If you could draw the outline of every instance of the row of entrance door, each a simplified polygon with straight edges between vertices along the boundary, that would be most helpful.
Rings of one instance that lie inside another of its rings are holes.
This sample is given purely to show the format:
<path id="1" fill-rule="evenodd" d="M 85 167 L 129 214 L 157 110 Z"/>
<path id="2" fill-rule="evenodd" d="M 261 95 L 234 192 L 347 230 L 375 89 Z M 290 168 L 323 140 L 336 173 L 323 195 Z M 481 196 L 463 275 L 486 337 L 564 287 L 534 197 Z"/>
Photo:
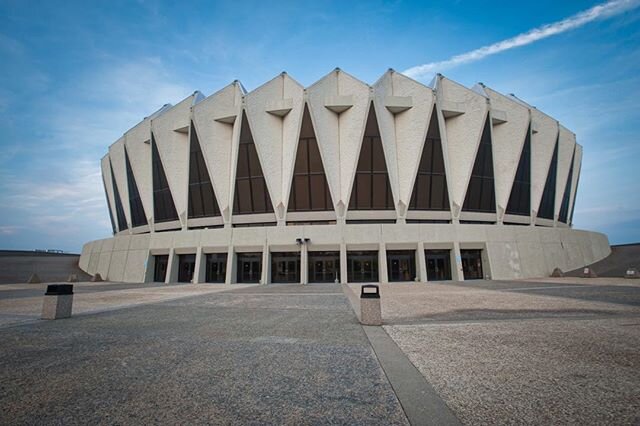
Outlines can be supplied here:
<path id="1" fill-rule="evenodd" d="M 312 283 L 331 283 L 340 281 L 340 256 L 338 251 L 308 252 L 308 280 Z M 348 251 L 347 256 L 347 282 L 379 282 L 378 251 Z M 299 283 L 301 275 L 300 252 L 271 252 L 271 283 Z M 416 250 L 390 250 L 386 252 L 388 280 L 391 282 L 414 281 L 416 277 Z M 425 250 L 424 254 L 428 281 L 452 280 L 451 261 L 451 250 Z M 236 283 L 259 283 L 262 275 L 262 253 L 236 253 Z M 206 254 L 205 281 L 211 283 L 224 283 L 226 278 L 227 260 L 227 253 Z M 461 262 L 465 280 L 483 279 L 481 250 L 461 250 Z M 192 282 L 195 269 L 195 254 L 178 254 L 178 282 Z M 165 282 L 168 265 L 168 255 L 155 255 L 154 282 Z"/>

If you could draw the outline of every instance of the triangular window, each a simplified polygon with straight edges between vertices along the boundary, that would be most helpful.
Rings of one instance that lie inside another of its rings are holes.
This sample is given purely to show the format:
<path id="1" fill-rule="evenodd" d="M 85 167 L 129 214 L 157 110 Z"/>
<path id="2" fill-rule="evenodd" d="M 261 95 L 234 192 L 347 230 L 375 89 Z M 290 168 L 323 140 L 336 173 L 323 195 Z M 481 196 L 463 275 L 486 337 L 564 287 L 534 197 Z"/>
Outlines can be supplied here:
<path id="1" fill-rule="evenodd" d="M 567 223 L 570 198 L 571 186 L 573 175 L 573 170 L 575 155 L 575 146 L 572 156 L 571 163 L 567 180 L 561 204 L 559 215 L 559 222 Z"/>
<path id="2" fill-rule="evenodd" d="M 574 196 L 572 204 L 571 211 L 569 218 L 569 225 L 572 226 L 573 224 L 573 217 L 575 210 L 575 206 L 577 197 L 580 178 L 580 173 L 578 170 L 578 173 L 576 183 L 576 187 L 574 191 Z"/>
<path id="3" fill-rule="evenodd" d="M 538 217 L 553 220 L 556 189 L 558 150 L 558 141 L 556 141 L 554 150 L 542 197 L 538 214 Z"/>
<path id="4" fill-rule="evenodd" d="M 112 233 L 114 234 L 117 232 L 111 207 L 105 181 L 103 180 L 103 184 L 104 190 L 106 197 L 110 221 L 112 229 Z"/>
<path id="5" fill-rule="evenodd" d="M 117 222 L 118 226 L 118 230 L 121 231 L 128 229 L 126 218 L 121 200 L 120 195 L 115 178 L 114 171 L 110 162 L 110 168 L 115 202 Z"/>
<path id="6" fill-rule="evenodd" d="M 371 104 L 362 143 L 349 205 L 350 210 L 393 210 L 394 206 L 387 168 L 375 111 L 373 104 Z"/>
<path id="7" fill-rule="evenodd" d="M 242 120 L 240 136 L 236 174 L 236 184 L 234 194 L 234 214 L 270 213 L 274 211 L 268 190 L 248 121 L 245 114 L 242 114 Z"/>
<path id="8" fill-rule="evenodd" d="M 129 197 L 129 202 L 131 215 L 132 227 L 147 225 L 147 220 L 135 178 L 130 163 L 126 147 L 124 148 Z"/>
<path id="9" fill-rule="evenodd" d="M 531 129 L 529 125 L 521 154 L 510 195 L 506 211 L 507 214 L 530 216 L 530 191 L 531 181 L 530 177 L 531 173 Z"/>
<path id="10" fill-rule="evenodd" d="M 409 207 L 410 210 L 450 210 L 449 204 L 447 184 L 437 113 L 434 107 L 432 114 L 427 134 L 420 161 Z"/>
<path id="11" fill-rule="evenodd" d="M 310 115 L 307 105 L 305 105 L 295 163 L 288 211 L 325 211 L 334 209 L 322 161 Z"/>
<path id="12" fill-rule="evenodd" d="M 220 216 L 220 212 L 211 181 L 204 158 L 193 121 L 191 125 L 190 150 L 189 175 L 189 183 L 188 218 L 211 217 Z"/>
<path id="13" fill-rule="evenodd" d="M 169 186 L 159 154 L 153 133 L 151 137 L 152 155 L 152 167 L 153 189 L 154 211 L 154 222 L 157 223 L 161 222 L 174 221 L 179 219 Z"/>
<path id="14" fill-rule="evenodd" d="M 489 116 L 486 121 L 468 187 L 462 210 L 465 211 L 495 213 L 495 199 L 494 176 L 490 122 Z"/>

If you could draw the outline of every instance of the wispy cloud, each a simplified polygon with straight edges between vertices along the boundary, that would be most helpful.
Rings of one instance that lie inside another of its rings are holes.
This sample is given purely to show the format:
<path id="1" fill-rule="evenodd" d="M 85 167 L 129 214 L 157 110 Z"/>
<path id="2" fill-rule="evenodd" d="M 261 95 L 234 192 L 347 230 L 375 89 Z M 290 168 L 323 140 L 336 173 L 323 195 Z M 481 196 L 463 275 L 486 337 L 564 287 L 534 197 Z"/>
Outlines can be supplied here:
<path id="1" fill-rule="evenodd" d="M 402 72 L 408 76 L 414 78 L 429 76 L 436 72 L 452 68 L 462 64 L 478 61 L 486 57 L 515 48 L 527 45 L 546 38 L 578 28 L 596 20 L 612 17 L 639 6 L 640 0 L 611 0 L 556 22 L 535 28 L 511 38 L 458 55 L 446 60 L 424 64 L 412 67 Z"/>

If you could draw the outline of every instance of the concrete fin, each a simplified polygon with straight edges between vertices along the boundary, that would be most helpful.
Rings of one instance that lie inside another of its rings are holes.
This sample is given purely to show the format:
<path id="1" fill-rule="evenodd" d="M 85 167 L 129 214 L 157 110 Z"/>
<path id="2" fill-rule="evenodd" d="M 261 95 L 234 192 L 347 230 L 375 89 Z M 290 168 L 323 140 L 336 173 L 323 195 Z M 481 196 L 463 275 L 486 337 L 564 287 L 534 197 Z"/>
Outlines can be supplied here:
<path id="1" fill-rule="evenodd" d="M 484 90 L 490 100 L 492 124 L 493 124 L 492 135 L 496 200 L 498 207 L 506 210 L 509 200 L 514 180 L 529 127 L 529 110 L 520 103 L 485 86 Z M 495 118 L 502 115 L 504 119 L 497 125 Z M 510 113 L 510 120 L 506 120 L 506 111 Z"/>
<path id="2" fill-rule="evenodd" d="M 535 214 L 539 211 L 539 207 L 556 143 L 558 134 L 558 123 L 554 120 L 536 109 L 531 109 L 532 136 L 531 143 L 531 207 Z M 538 129 L 538 132 L 533 132 L 534 127 Z"/>
<path id="3" fill-rule="evenodd" d="M 156 144 L 177 212 L 179 217 L 186 217 L 188 196 L 188 177 L 189 143 L 188 133 L 175 132 L 174 129 L 190 126 L 191 110 L 195 95 L 191 95 L 158 117 L 152 120 L 151 125 Z"/>
<path id="4" fill-rule="evenodd" d="M 237 145 L 241 124 L 236 118 L 240 113 L 242 105 L 242 91 L 238 83 L 232 83 L 202 101 L 192 108 L 192 119 L 201 144 L 201 148 L 220 208 L 226 221 L 230 220 L 229 215 L 225 216 L 224 211 L 230 212 L 231 201 L 237 156 Z M 234 117 L 229 121 L 221 121 L 214 117 Z"/>
<path id="5" fill-rule="evenodd" d="M 304 101 L 304 88 L 287 74 L 283 73 L 249 93 L 245 97 L 245 109 L 270 195 L 274 206 L 283 203 L 291 181 L 296 149 L 303 111 Z M 273 113 L 280 110 L 281 114 Z"/>
<path id="6" fill-rule="evenodd" d="M 370 89 L 368 85 L 340 70 L 334 70 L 306 90 L 309 108 L 324 163 L 325 171 L 334 203 L 343 200 L 348 200 L 350 193 L 363 135 L 366 116 L 369 107 Z M 349 97 L 352 106 L 338 114 L 325 107 L 328 98 L 345 97 Z"/>
<path id="7" fill-rule="evenodd" d="M 129 195 L 125 161 L 124 142 L 125 138 L 123 135 L 117 142 L 110 146 L 109 151 L 109 155 L 111 162 L 113 177 L 117 186 L 114 191 L 119 193 L 126 221 L 128 229 L 131 227 L 131 216 L 129 202 Z M 121 228 L 120 223 L 117 228 Z"/>
<path id="8" fill-rule="evenodd" d="M 444 77 L 440 77 L 436 101 L 445 116 L 445 109 L 451 111 L 454 107 L 460 109 L 465 105 L 466 112 L 446 119 L 444 125 L 446 133 L 443 138 L 443 144 L 446 148 L 449 158 L 454 160 L 450 161 L 447 179 L 451 202 L 458 206 L 463 205 L 466 192 L 488 112 L 487 98 Z"/>

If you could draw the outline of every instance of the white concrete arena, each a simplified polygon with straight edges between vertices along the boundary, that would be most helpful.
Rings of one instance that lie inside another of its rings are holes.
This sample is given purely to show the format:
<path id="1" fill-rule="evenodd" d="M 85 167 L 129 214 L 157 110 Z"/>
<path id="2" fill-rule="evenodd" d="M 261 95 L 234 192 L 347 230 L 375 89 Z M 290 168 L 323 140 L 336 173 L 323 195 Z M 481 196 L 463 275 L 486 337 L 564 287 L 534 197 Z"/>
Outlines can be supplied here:
<path id="1" fill-rule="evenodd" d="M 439 75 L 428 87 L 390 69 L 371 87 L 338 68 L 306 89 L 284 72 L 248 94 L 237 80 L 206 99 L 199 91 L 174 106 L 167 105 L 125 133 L 102 160 L 102 172 L 114 236 L 84 244 L 79 267 L 110 281 L 141 282 L 177 282 L 271 283 L 427 281 L 478 279 L 509 279 L 548 276 L 555 267 L 570 271 L 606 257 L 611 252 L 606 235 L 571 228 L 583 150 L 574 134 L 552 118 L 514 96 L 501 94 L 481 84 L 469 89 Z"/>

